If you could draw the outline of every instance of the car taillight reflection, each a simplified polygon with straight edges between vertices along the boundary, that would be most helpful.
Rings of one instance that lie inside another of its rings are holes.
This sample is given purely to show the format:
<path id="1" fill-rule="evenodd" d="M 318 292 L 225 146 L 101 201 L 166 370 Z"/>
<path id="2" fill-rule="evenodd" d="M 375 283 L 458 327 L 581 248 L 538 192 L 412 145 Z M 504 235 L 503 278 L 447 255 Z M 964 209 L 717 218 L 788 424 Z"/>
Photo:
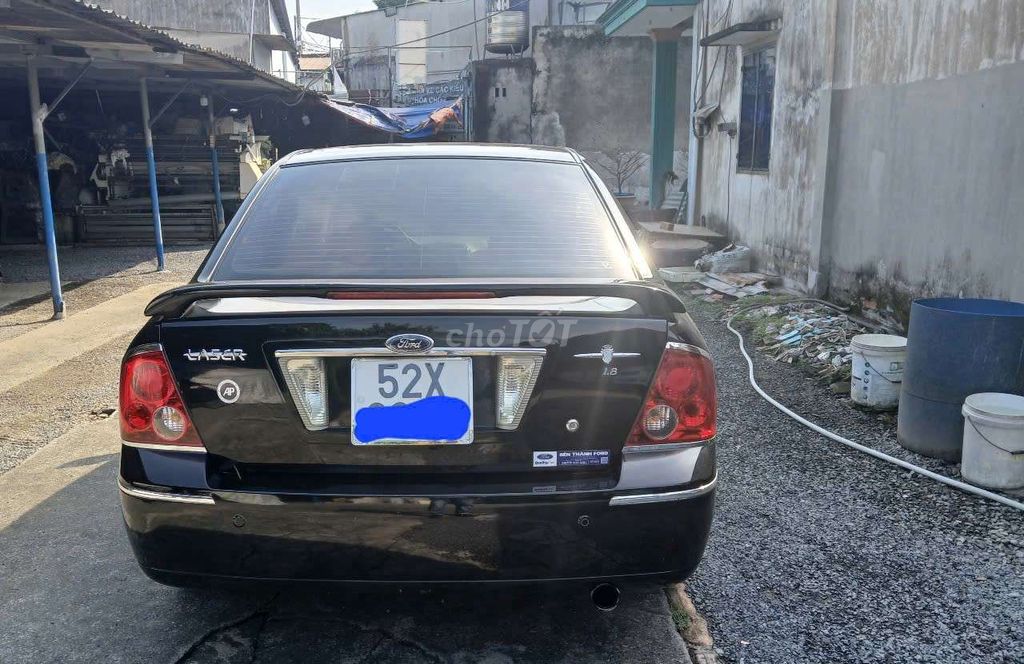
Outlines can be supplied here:
<path id="1" fill-rule="evenodd" d="M 157 347 L 130 354 L 122 364 L 119 396 L 120 406 L 120 425 L 122 440 L 128 442 L 202 448 L 203 444 L 193 426 L 176 386 L 164 353 Z"/>
<path id="2" fill-rule="evenodd" d="M 717 396 L 712 362 L 701 350 L 686 344 L 668 343 L 645 399 L 640 413 L 626 442 L 627 446 L 698 442 L 712 439 L 716 432 Z"/>

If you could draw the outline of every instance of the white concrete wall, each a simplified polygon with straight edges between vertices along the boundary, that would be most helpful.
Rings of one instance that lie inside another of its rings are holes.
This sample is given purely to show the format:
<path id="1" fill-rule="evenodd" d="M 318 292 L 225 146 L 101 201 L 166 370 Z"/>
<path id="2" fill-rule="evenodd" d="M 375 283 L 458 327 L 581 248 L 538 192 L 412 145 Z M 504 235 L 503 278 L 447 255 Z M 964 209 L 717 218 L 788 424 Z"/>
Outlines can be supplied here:
<path id="1" fill-rule="evenodd" d="M 782 17 L 782 30 L 778 39 L 770 166 L 767 173 L 738 172 L 736 162 L 738 136 L 734 138 L 713 129 L 703 141 L 699 171 L 699 215 L 705 216 L 708 225 L 754 247 L 763 268 L 780 274 L 797 284 L 807 284 L 809 271 L 815 271 L 809 239 L 821 222 L 820 205 L 812 195 L 815 188 L 823 183 L 827 136 L 819 131 L 829 120 L 830 83 L 827 71 L 834 39 L 831 11 L 835 0 L 792 2 L 785 0 L 709 0 L 706 7 L 712 19 L 710 34 L 737 23 Z M 744 49 L 737 47 L 708 47 L 705 53 L 700 87 L 706 86 L 704 104 L 718 103 L 721 108 L 713 119 L 714 125 L 724 122 L 739 123 L 741 67 Z"/>
<path id="2" fill-rule="evenodd" d="M 829 258 L 831 291 L 851 300 L 868 296 L 897 310 L 906 307 L 909 297 L 920 294 L 981 296 L 1024 301 L 1024 114 L 1024 4 L 1019 0 L 905 0 L 888 7 L 874 3 L 840 4 L 828 187 L 825 212 L 830 227 L 825 250 Z"/>
<path id="3" fill-rule="evenodd" d="M 1019 256 L 1024 253 L 1024 74 L 1024 7 L 1019 0 L 804 0 L 706 0 L 713 19 L 732 7 L 711 33 L 735 23 L 780 17 L 770 170 L 765 174 L 745 174 L 736 170 L 736 140 L 714 131 L 703 143 L 700 162 L 699 209 L 710 225 L 755 248 L 760 267 L 784 275 L 792 284 L 854 302 L 869 299 L 899 317 L 905 316 L 911 297 L 926 294 L 972 295 L 1024 299 L 1024 274 Z M 708 100 L 721 103 L 721 116 L 714 121 L 738 121 L 741 48 L 724 48 L 716 74 L 710 78 Z M 708 68 L 716 55 L 708 48 Z"/>

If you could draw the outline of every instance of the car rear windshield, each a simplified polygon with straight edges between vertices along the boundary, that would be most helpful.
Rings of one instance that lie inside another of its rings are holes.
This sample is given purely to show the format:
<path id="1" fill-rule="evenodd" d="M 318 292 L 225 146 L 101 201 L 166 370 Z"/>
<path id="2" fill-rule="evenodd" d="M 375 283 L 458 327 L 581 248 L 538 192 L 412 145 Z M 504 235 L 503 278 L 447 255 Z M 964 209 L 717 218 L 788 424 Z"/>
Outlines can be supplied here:
<path id="1" fill-rule="evenodd" d="M 449 278 L 630 278 L 635 277 L 621 242 L 596 191 L 578 164 L 492 159 L 416 158 L 368 160 L 310 164 L 282 168 L 255 200 L 212 275 L 214 280 L 308 279 L 313 280 Z"/>

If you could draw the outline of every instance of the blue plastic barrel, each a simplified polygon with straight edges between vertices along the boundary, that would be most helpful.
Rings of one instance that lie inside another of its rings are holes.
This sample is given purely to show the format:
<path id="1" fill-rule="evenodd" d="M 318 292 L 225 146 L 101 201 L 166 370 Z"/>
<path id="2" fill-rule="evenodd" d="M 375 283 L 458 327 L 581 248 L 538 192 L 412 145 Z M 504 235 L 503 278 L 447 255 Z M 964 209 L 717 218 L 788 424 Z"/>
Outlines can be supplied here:
<path id="1" fill-rule="evenodd" d="M 907 354 L 899 405 L 897 433 L 899 443 L 907 449 L 932 457 L 953 461 L 960 460 L 964 425 L 961 409 L 967 395 L 984 392 L 1024 394 L 1024 303 L 981 299 L 933 298 L 916 300 L 912 304 L 908 335 Z"/>

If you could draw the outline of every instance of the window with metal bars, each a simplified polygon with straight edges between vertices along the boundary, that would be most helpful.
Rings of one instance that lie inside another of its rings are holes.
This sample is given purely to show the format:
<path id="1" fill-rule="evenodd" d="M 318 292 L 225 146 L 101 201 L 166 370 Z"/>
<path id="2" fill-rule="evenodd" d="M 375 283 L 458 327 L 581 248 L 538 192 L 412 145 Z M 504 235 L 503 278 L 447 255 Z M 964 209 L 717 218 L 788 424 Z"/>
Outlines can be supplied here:
<path id="1" fill-rule="evenodd" d="M 771 130 L 773 110 L 773 98 L 776 64 L 776 52 L 774 46 L 743 55 L 742 78 L 737 166 L 738 170 L 767 171 L 769 167 L 771 147 Z"/>

